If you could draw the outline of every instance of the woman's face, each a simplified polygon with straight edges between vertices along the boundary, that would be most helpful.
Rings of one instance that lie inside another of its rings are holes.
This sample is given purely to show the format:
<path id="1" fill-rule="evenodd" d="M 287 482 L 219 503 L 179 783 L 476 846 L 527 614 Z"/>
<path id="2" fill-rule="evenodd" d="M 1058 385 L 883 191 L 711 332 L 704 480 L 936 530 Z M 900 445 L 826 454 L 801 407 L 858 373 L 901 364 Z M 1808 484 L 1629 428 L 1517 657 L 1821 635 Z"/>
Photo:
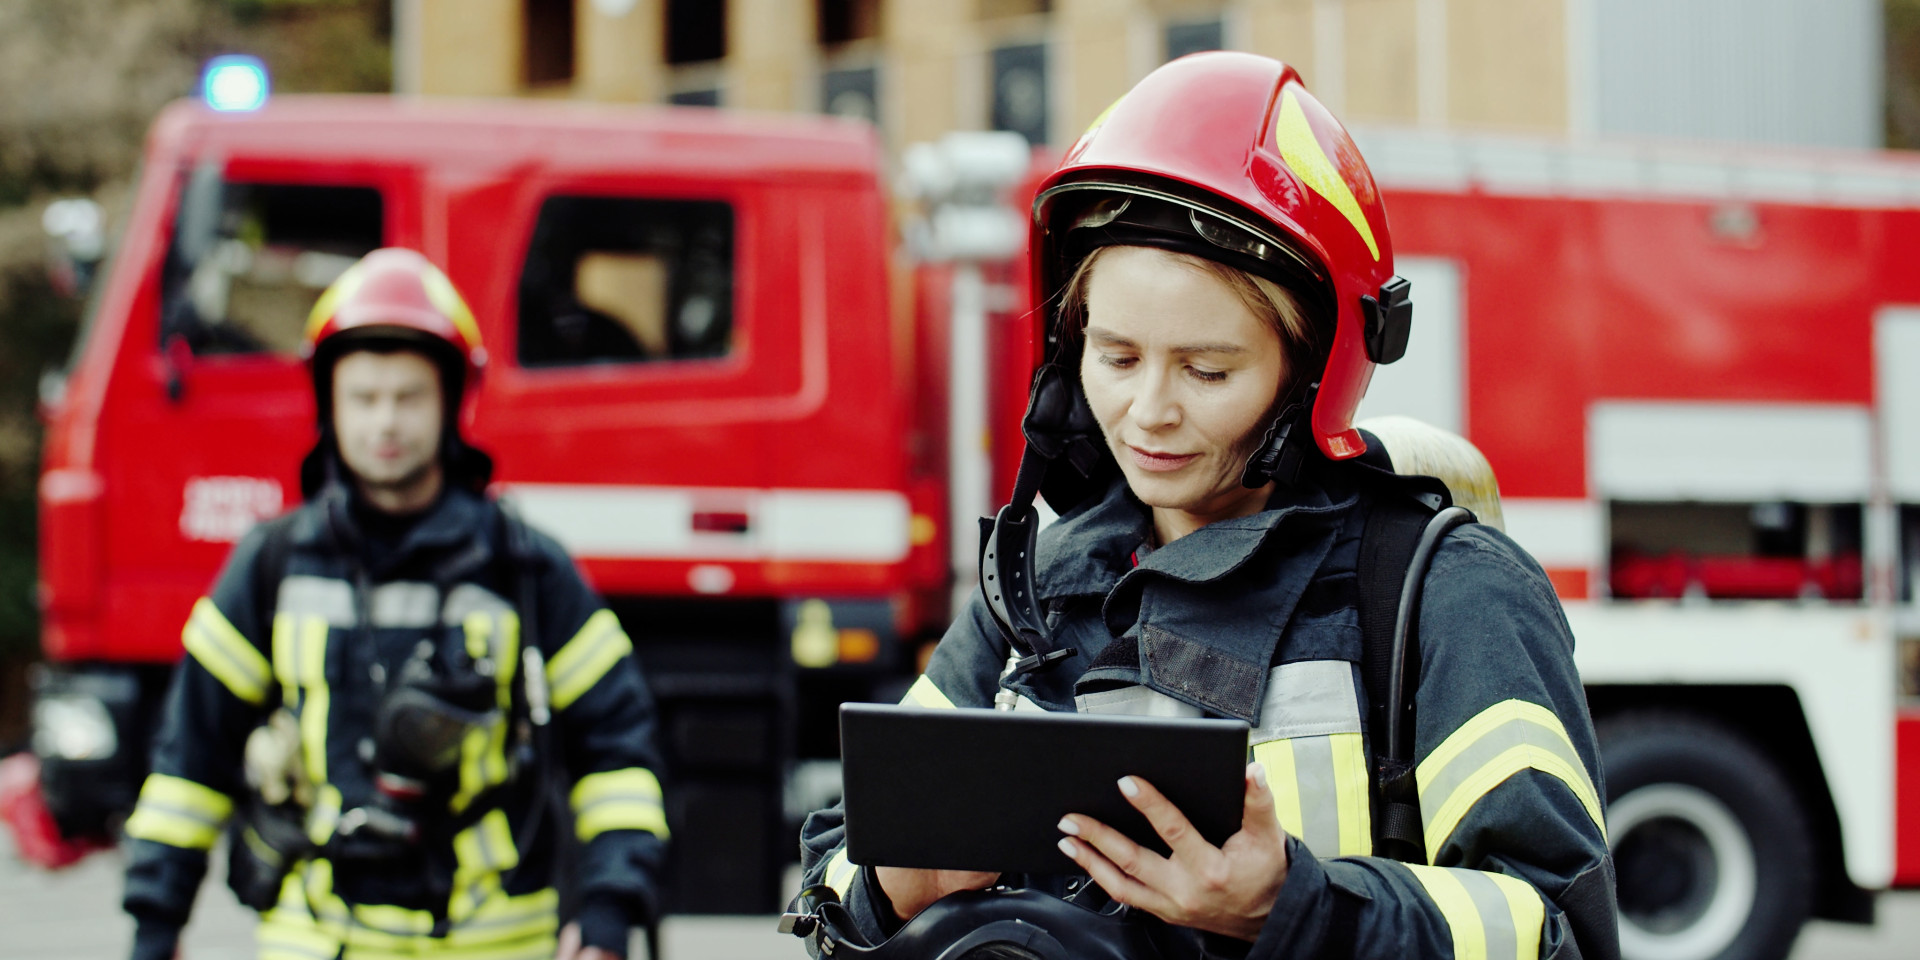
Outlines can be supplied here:
<path id="1" fill-rule="evenodd" d="M 1257 511 L 1265 501 L 1265 490 L 1248 490 L 1239 484 L 1245 462 L 1262 436 L 1286 369 L 1279 335 L 1249 309 L 1227 284 L 1168 253 L 1145 247 L 1113 247 L 1100 254 L 1087 279 L 1087 325 L 1081 372 L 1085 393 L 1107 443 L 1136 497 L 1153 509 L 1188 513 L 1200 524 Z"/>

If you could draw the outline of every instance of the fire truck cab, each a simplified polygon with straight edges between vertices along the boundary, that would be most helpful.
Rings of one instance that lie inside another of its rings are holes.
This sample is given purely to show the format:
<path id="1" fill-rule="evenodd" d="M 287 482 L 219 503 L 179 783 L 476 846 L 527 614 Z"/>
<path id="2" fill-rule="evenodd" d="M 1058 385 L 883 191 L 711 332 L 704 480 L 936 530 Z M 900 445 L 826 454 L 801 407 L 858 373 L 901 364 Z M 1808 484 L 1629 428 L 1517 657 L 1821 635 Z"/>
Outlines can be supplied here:
<path id="1" fill-rule="evenodd" d="M 947 576 L 937 430 L 919 430 L 911 317 L 895 308 L 890 227 L 877 141 L 868 126 L 822 118 L 526 104 L 285 97 L 253 113 L 220 114 L 194 102 L 171 106 L 153 126 L 133 208 L 63 387 L 52 399 L 40 496 L 45 669 L 36 692 L 39 718 L 65 733 L 41 750 L 43 794 L 67 833 L 96 833 L 130 808 L 144 771 L 148 726 L 189 610 L 242 532 L 298 502 L 297 462 L 315 438 L 311 386 L 297 352 L 308 310 L 322 288 L 365 252 L 381 246 L 416 247 L 445 269 L 475 311 L 489 358 L 468 435 L 497 458 L 499 493 L 566 545 L 627 627 L 661 707 L 675 857 L 672 910 L 771 911 L 794 836 L 788 808 L 822 799 L 788 792 L 799 757 L 837 757 L 836 704 L 845 699 L 895 698 L 915 672 L 913 641 L 944 619 Z"/>

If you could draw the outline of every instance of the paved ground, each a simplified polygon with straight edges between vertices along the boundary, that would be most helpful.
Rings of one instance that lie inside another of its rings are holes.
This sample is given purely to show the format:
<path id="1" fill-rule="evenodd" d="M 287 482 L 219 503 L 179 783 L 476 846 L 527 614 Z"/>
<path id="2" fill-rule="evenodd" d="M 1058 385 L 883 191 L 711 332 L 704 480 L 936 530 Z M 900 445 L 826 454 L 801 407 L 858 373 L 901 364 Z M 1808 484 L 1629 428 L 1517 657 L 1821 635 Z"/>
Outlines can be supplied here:
<path id="1" fill-rule="evenodd" d="M 118 910 L 123 862 L 116 854 L 100 854 L 67 871 L 49 873 L 30 868 L 14 857 L 12 847 L 0 830 L 0 960 L 114 960 L 124 957 L 131 935 L 131 922 Z M 1888 895 L 1881 900 L 1881 922 L 1873 929 L 1819 922 L 1808 928 L 1793 953 L 1793 960 L 1912 960 L 1920 951 L 1920 890 Z M 796 941 L 773 932 L 773 917 L 673 917 L 663 927 L 662 953 L 671 960 L 788 960 L 805 955 Z M 247 960 L 253 956 L 252 915 L 238 906 L 217 878 L 205 889 L 184 941 L 183 960 Z M 643 954 L 637 947 L 630 955 L 639 960 Z"/>

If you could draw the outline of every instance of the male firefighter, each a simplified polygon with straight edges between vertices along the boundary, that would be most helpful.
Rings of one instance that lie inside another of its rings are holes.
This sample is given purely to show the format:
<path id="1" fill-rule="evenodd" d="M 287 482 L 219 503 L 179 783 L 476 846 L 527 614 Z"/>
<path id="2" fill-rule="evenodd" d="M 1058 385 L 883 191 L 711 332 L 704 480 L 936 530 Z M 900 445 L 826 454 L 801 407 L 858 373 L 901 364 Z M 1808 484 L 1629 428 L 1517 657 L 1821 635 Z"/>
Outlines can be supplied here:
<path id="1" fill-rule="evenodd" d="M 604 960 L 623 956 L 631 926 L 652 921 L 667 832 L 656 768 L 652 705 L 625 634 L 553 540 L 531 529 L 485 495 L 492 460 L 463 440 L 458 426 L 485 358 L 473 316 L 447 278 L 416 251 L 385 248 L 369 254 L 322 293 L 309 318 L 304 346 L 315 390 L 320 440 L 301 466 L 303 506 L 254 530 L 236 546 L 209 595 L 197 601 L 183 631 L 186 655 L 168 693 L 149 776 L 125 828 L 132 846 L 124 906 L 137 919 L 134 960 L 173 956 L 216 836 L 232 821 L 230 885 L 263 916 L 257 934 L 261 960 L 415 957 L 485 960 Z M 556 868 L 566 822 L 557 799 L 569 781 L 573 831 L 581 843 L 568 877 Z M 560 932 L 558 882 L 573 881 L 577 918 Z"/>

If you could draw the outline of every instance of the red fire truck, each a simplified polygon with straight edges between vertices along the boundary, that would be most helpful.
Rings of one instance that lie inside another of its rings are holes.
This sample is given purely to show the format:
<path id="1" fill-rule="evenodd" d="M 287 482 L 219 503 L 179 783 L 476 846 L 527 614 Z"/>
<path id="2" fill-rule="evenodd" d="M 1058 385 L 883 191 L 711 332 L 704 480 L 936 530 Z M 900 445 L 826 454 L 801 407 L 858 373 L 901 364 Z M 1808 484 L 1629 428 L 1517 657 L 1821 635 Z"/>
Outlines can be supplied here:
<path id="1" fill-rule="evenodd" d="M 295 353 L 306 312 L 320 289 L 362 253 L 384 244 L 416 247 L 443 266 L 474 307 L 490 355 L 470 435 L 498 458 L 501 489 L 531 521 L 560 537 L 629 628 L 663 711 L 675 848 L 674 908 L 734 912 L 771 911 L 797 834 L 788 812 L 817 804 L 795 762 L 837 756 L 835 707 L 844 699 L 896 698 L 916 669 L 916 642 L 939 630 L 949 602 L 943 466 L 946 380 L 940 311 L 918 313 L 897 293 L 879 147 L 869 127 L 841 121 L 698 111 L 628 111 L 523 103 L 433 104 L 381 99 L 288 97 L 255 112 L 224 114 L 190 102 L 167 109 L 152 129 L 136 201 L 63 385 L 51 399 L 40 497 L 45 669 L 36 692 L 44 800 L 67 833 L 95 834 L 131 806 L 145 762 L 147 721 L 180 648 L 179 625 L 237 537 L 297 500 L 296 463 L 313 438 L 311 386 Z"/>
<path id="2" fill-rule="evenodd" d="M 877 143 L 865 128 L 822 119 L 575 106 L 288 98 L 242 116 L 177 105 L 155 124 L 134 209 L 63 388 L 52 398 L 41 497 L 45 671 L 36 697 L 46 802 L 70 832 L 94 831 L 132 804 L 151 710 L 189 607 L 240 532 L 293 502 L 295 461 L 312 439 L 311 397 L 292 349 L 308 303 L 355 256 L 382 243 L 420 247 L 468 294 L 491 354 L 472 434 L 499 458 L 501 491 L 569 547 L 627 625 L 664 709 L 679 909 L 766 911 L 792 851 L 791 816 L 831 792 L 836 704 L 896 696 L 948 613 L 954 561 L 968 556 L 979 492 L 1009 489 L 1035 329 L 1018 261 L 898 269 Z M 1357 134 L 1389 200 L 1399 272 L 1414 282 L 1419 319 L 1407 359 L 1378 371 L 1362 416 L 1407 412 L 1470 436 L 1499 473 L 1509 531 L 1544 563 L 1566 602 L 1603 747 L 1629 957 L 1686 958 L 1782 956 L 1805 916 L 1870 919 L 1873 890 L 1920 882 L 1920 709 L 1912 709 L 1920 645 L 1920 384 L 1920 257 L 1920 164 L 1881 155 L 1730 151 L 1648 144 L 1580 145 L 1364 129 Z"/>

